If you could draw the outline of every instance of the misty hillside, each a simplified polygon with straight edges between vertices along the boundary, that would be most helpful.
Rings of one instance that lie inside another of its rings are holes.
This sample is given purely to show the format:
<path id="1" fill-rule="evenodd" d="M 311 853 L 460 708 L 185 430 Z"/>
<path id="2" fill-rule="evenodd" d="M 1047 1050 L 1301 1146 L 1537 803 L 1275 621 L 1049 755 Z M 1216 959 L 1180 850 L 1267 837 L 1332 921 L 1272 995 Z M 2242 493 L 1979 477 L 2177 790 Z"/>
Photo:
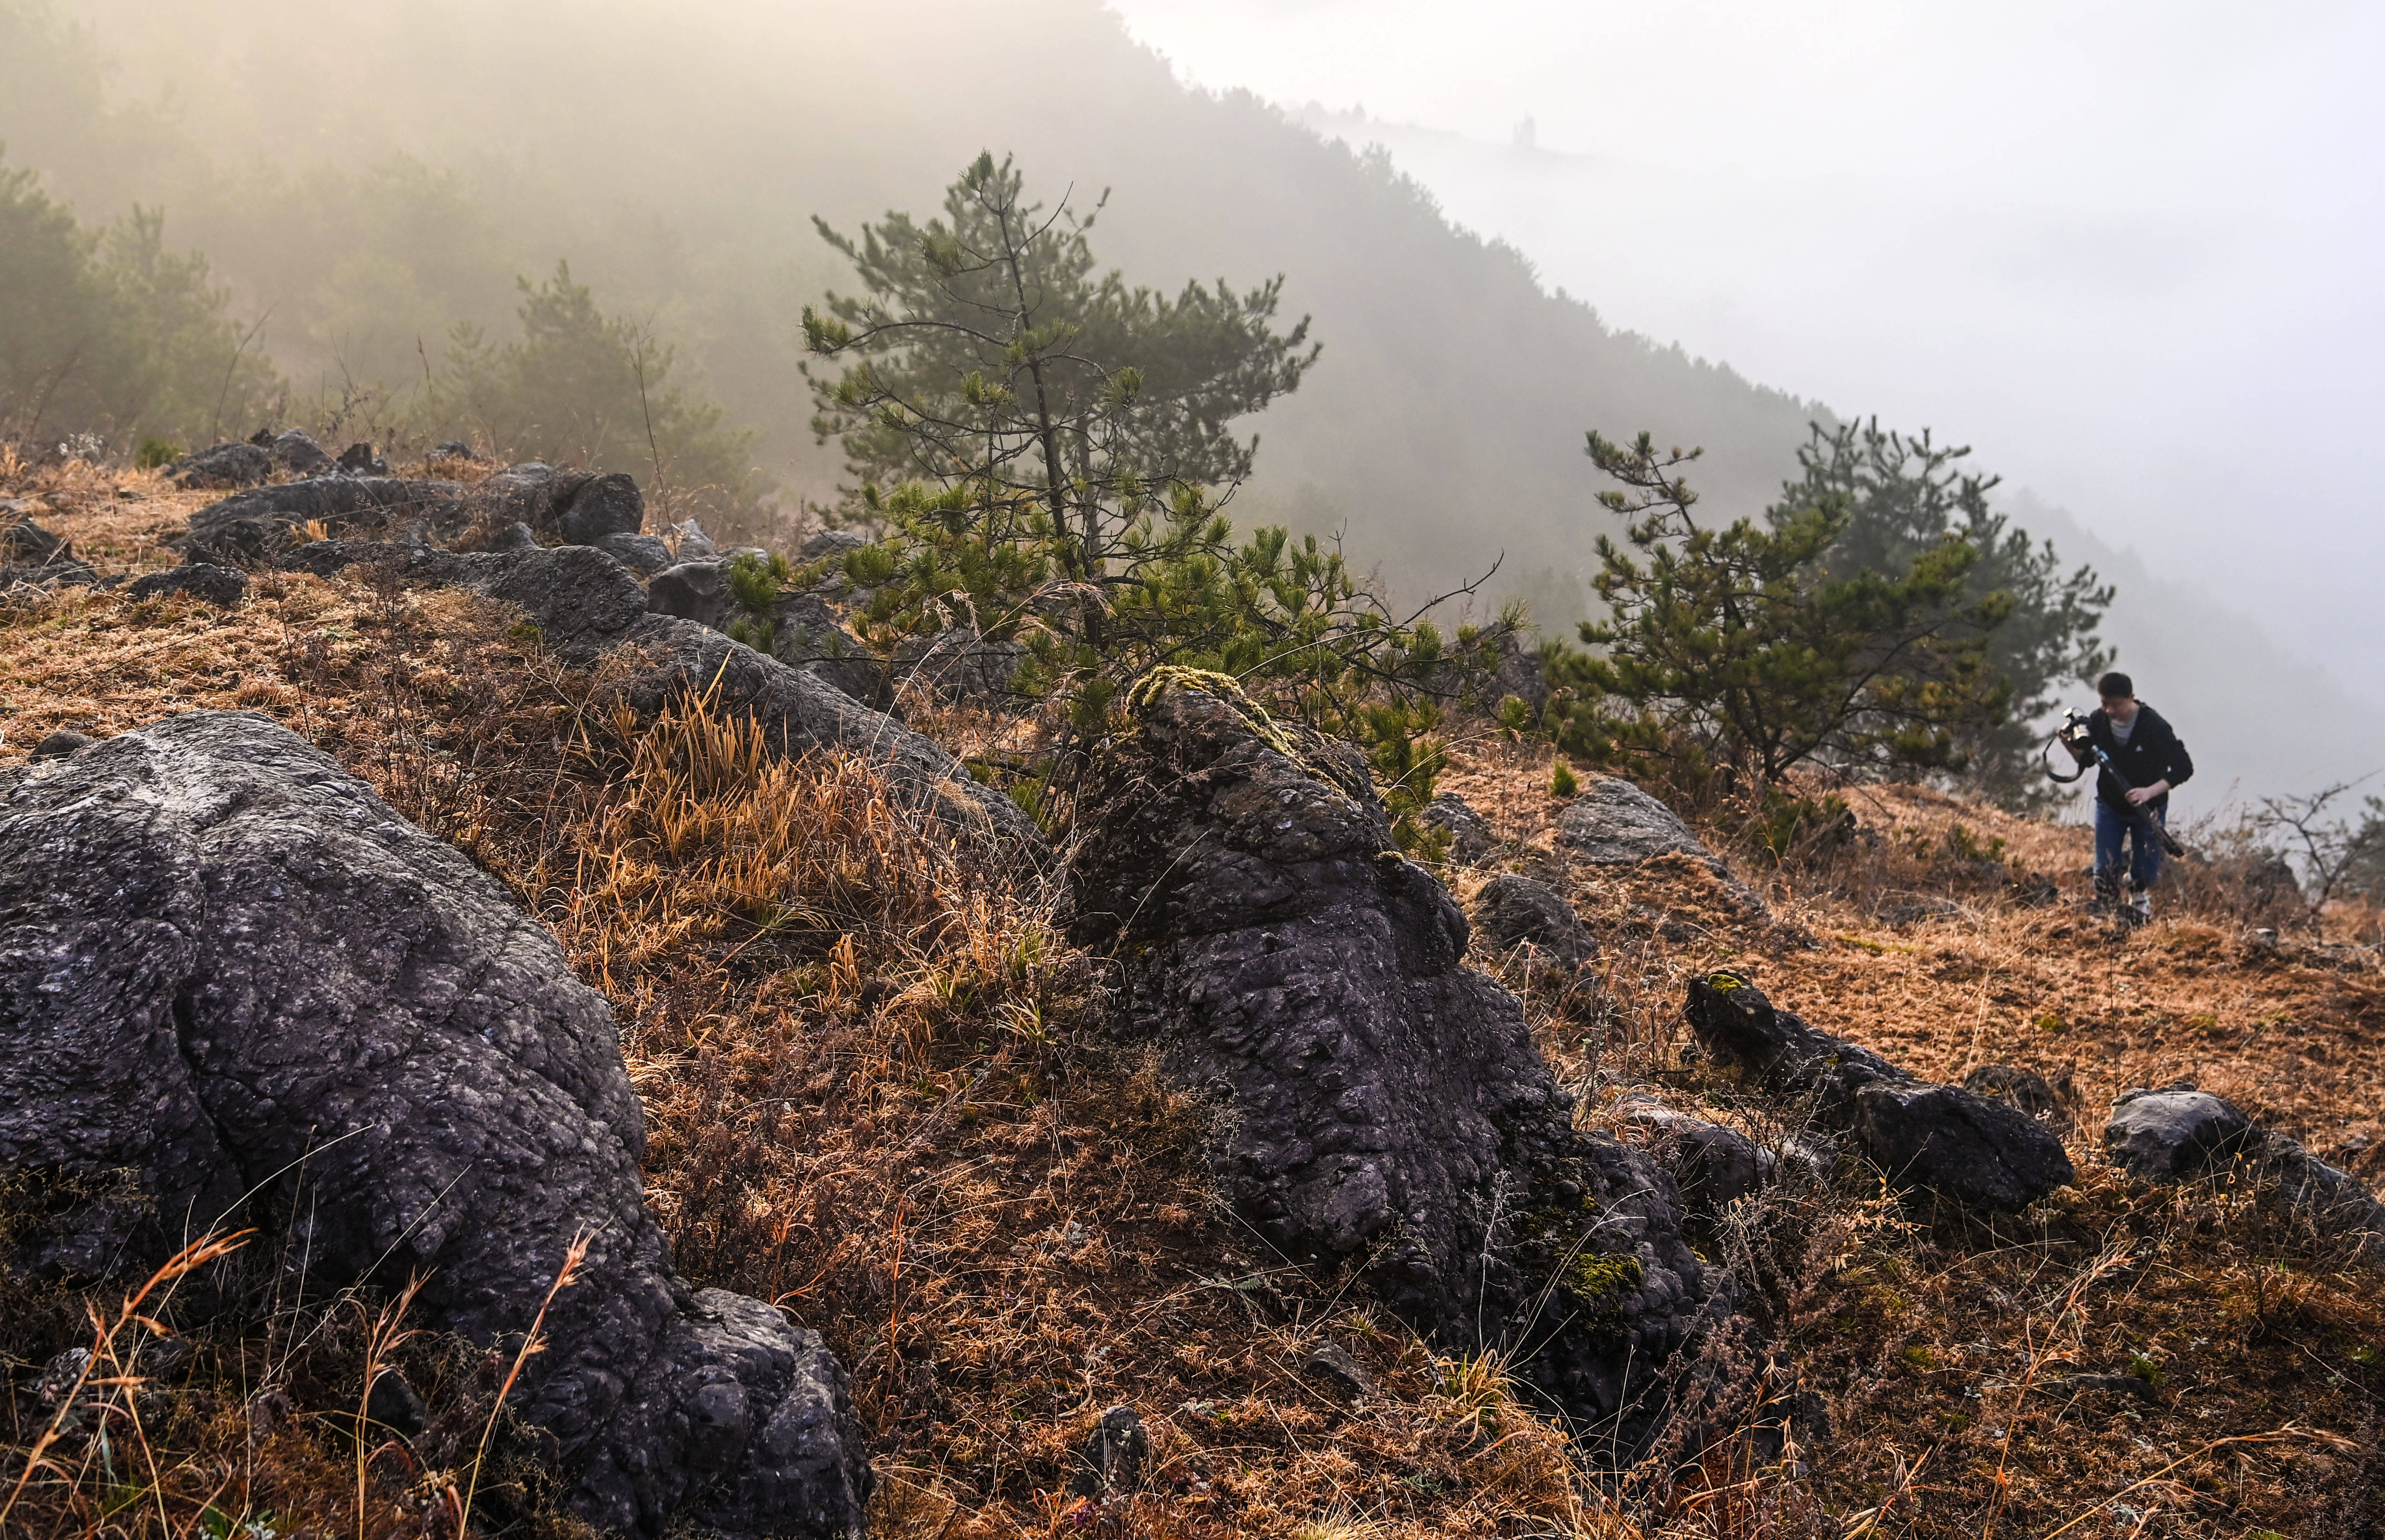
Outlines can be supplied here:
<path id="1" fill-rule="evenodd" d="M 1237 498 L 1236 516 L 1345 533 L 1351 559 L 1412 593 L 1480 573 L 1504 552 L 1498 590 L 1531 597 L 1544 623 L 1571 620 L 1591 534 L 1606 524 L 1580 444 L 1586 428 L 1707 448 L 1694 479 L 1717 511 L 1753 512 L 1777 489 L 1809 420 L 1826 410 L 1604 323 L 1591 304 L 1545 293 L 1522 255 L 1457 230 L 1383 155 L 1356 152 L 1253 98 L 1190 92 L 1091 0 L 1028 0 L 997 7 L 914 1 L 841 15 L 753 7 L 674 15 L 629 6 L 303 6 L 276 0 L 197 10 L 143 0 L 0 1 L 0 143 L 91 224 L 141 203 L 165 209 L 167 242 L 205 251 L 273 359 L 322 416 L 361 387 L 401 397 L 419 386 L 457 319 L 509 333 L 522 278 L 567 261 L 607 312 L 637 318 L 671 343 L 732 419 L 759 430 L 755 452 L 789 502 L 833 496 L 836 457 L 813 442 L 796 316 L 845 277 L 809 219 L 847 230 L 890 207 L 923 210 L 980 148 L 1016 152 L 1038 192 L 1088 208 L 1108 189 L 1095 249 L 1134 280 L 1170 289 L 1191 276 L 1250 284 L 1282 272 L 1289 316 L 1311 315 L 1325 354 L 1299 391 L 1266 414 L 1257 477 Z M 2253 671 L 2258 638 L 2161 690 L 2204 760 L 2197 801 L 2238 781 L 2287 790 L 2385 762 L 2385 717 L 2291 664 Z M 2165 599 L 2157 625 L 2142 590 L 2124 583 L 2111 630 L 2118 638 L 2218 634 Z M 2304 726 L 2285 763 L 2240 751 L 2279 712 Z M 2121 663 L 2157 678 L 2165 661 L 2129 646 Z"/>

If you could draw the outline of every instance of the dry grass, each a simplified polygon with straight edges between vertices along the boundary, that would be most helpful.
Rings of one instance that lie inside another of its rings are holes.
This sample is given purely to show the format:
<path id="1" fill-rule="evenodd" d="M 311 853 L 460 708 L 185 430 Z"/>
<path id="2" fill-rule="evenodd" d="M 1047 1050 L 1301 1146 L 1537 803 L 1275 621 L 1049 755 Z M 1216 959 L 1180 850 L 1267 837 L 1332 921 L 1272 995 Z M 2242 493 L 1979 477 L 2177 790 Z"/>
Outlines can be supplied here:
<path id="1" fill-rule="evenodd" d="M 1588 977 L 1516 976 L 1545 1049 L 1601 1120 L 1625 1087 L 1648 1085 L 1779 1145 L 1797 1132 L 1685 1062 L 1679 1004 L 1692 973 L 1741 966 L 1784 1005 L 1940 1077 L 1993 1060 L 2044 1071 L 2083 1112 L 2078 1187 L 1994 1223 L 1900 1205 L 1859 1169 L 1785 1183 L 1701 1242 L 1752 1282 L 1752 1302 L 1832 1429 L 1779 1450 L 1722 1439 L 1692 1468 L 1595 1484 L 1492 1361 L 1445 1361 L 1367 1308 L 1278 1262 L 1211 1203 L 1194 1159 L 1207 1119 L 1106 1030 L 1117 1007 L 1101 962 L 1064 944 L 1051 892 L 916 822 L 852 759 L 774 762 L 740 728 L 689 709 L 643 730 L 614 716 L 603 680 L 564 675 L 513 634 L 510 615 L 460 597 L 295 578 L 265 580 L 239 611 L 67 594 L 0 615 L 0 764 L 57 726 L 106 733 L 199 705 L 270 711 L 511 885 L 614 1001 L 649 1121 L 651 1194 L 691 1278 L 773 1298 L 827 1335 L 847 1363 L 882 1484 L 876 1520 L 885 1535 L 1723 1535 L 2363 1534 L 2379 1523 L 2379 1283 L 2239 1191 L 2132 1187 L 2094 1154 L 2098 1110 L 2121 1087 L 2195 1077 L 2376 1181 L 2385 988 L 2352 923 L 2261 946 L 2216 901 L 2122 937 L 2080 913 L 2083 833 L 1902 790 L 1855 800 L 1869 838 L 1823 862 L 1754 874 L 1779 923 L 1754 921 L 1695 863 L 1584 876 L 1555 860 L 1547 756 L 1481 740 L 1443 782 L 1477 801 L 1520 867 L 1566 881 L 1605 950 Z M 158 1478 L 106 1478 L 85 1437 L 70 1482 L 29 1484 L 10 1534 L 232 1534 L 252 1519 L 321 1535 L 451 1535 L 514 1348 L 408 1337 L 387 1300 L 295 1301 L 267 1293 L 248 1338 L 206 1338 L 143 1434 Z M 192 499 L 69 467 L 39 489 L 79 549 L 119 568 L 153 563 Z M 1068 1495 L 1077 1447 L 1105 1408 L 1124 1401 L 1149 1420 L 1153 1447 L 1144 1487 L 1103 1508 Z M 74 1298 L 0 1294 L 0 1345 L 20 1374 L 92 1333 Z M 413 1443 L 353 1436 L 367 1385 L 390 1361 L 424 1395 L 433 1425 Z M 552 1527 L 536 1484 L 517 1461 L 480 1485 L 471 1521 L 494 1533 Z M 1346 1408 L 1298 1372 L 1317 1334 L 1341 1341 L 1379 1377 L 1380 1397 Z M 2032 910 L 1975 859 L 2001 838 L 2004 863 L 2052 876 L 2064 901 Z M 998 753 L 1005 725 L 927 713 L 934 729 Z M 2137 1375 L 2150 1395 L 2066 1386 L 2082 1374 Z M 20 1394 L 12 1462 L 40 1436 Z"/>
<path id="2" fill-rule="evenodd" d="M 1836 856 L 1783 872 L 1742 866 L 1775 905 L 1776 925 L 1736 913 L 1694 863 L 1665 860 L 1626 874 L 1563 874 L 1549 839 L 1557 813 L 1545 753 L 1486 741 L 1444 779 L 1489 815 L 1512 863 L 1564 881 L 1605 948 L 1589 980 L 1515 977 L 1552 1057 L 1594 1109 L 1653 1079 L 1669 1099 L 1781 1148 L 1799 1131 L 1696 1067 L 1679 1010 L 1688 977 L 1724 965 L 1745 971 L 1780 1005 L 1942 1080 L 1992 1062 L 2040 1071 L 2067 1097 L 2079 1182 L 2025 1214 L 1992 1221 L 1864 1198 L 1867 1173 L 1843 1170 L 1827 1193 L 1789 1188 L 1740 1210 L 1714 1244 L 1767 1296 L 1763 1310 L 1806 1385 L 1829 1400 L 1833 1431 L 1794 1488 L 1843 1532 L 1958 1535 L 2134 1533 L 2221 1536 L 2370 1534 L 2384 1521 L 2385 1303 L 2375 1270 L 2353 1268 L 2337 1247 L 2218 1182 L 2157 1190 L 2127 1182 L 2100 1157 L 2103 1112 L 2121 1088 L 2191 1078 L 2375 1183 L 2385 1171 L 2375 1087 L 2385 1074 L 2385 985 L 2364 912 L 2332 912 L 2323 935 L 2266 941 L 2229 918 L 2229 893 L 2156 891 L 2165 917 L 2128 933 L 2087 913 L 2086 830 L 2008 816 L 1919 789 L 1873 789 L 1853 799 L 1867 835 Z M 1786 1533 L 1707 1509 L 1648 1521 L 1714 1534 Z M 2059 899 L 2029 908 L 2013 878 L 2022 868 L 2052 878 Z M 2135 1376 L 2148 1394 L 2064 1386 L 2081 1375 Z M 1971 858 L 2003 841 L 2000 873 Z"/>

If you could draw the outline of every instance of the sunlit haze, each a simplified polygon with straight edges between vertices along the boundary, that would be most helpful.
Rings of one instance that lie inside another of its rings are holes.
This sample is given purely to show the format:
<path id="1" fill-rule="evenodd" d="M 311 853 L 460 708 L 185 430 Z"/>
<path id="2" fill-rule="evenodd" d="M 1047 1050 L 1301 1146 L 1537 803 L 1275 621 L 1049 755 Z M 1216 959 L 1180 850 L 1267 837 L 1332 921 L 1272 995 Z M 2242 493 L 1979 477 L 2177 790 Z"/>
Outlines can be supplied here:
<path id="1" fill-rule="evenodd" d="M 2372 451 L 2385 400 L 2375 360 L 2384 349 L 2385 9 L 2370 6 L 1776 4 L 1116 0 L 1130 30 L 1201 86 L 1249 89 L 1355 143 L 1382 142 L 1460 223 L 1516 243 L 1555 285 L 1592 303 L 1607 318 L 1844 413 L 1937 429 L 2166 576 L 2203 586 L 2372 700 L 2385 701 L 2385 638 L 2373 594 L 2385 547 Z"/>

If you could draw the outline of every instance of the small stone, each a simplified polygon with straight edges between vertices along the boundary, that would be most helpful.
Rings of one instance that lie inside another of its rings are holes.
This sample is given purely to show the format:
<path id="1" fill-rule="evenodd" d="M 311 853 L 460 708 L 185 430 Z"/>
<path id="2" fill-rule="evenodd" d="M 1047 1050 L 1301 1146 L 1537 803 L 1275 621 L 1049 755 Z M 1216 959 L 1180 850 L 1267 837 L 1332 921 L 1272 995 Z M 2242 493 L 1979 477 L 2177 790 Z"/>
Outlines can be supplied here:
<path id="1" fill-rule="evenodd" d="M 92 736 L 69 730 L 58 730 L 46 735 L 35 746 L 28 757 L 30 761 L 41 761 L 66 757 L 98 740 Z"/>
<path id="2" fill-rule="evenodd" d="M 125 590 L 131 599 L 144 600 L 169 594 L 186 594 L 219 607 L 231 608 L 244 597 L 248 585 L 246 575 L 235 568 L 207 564 L 191 564 L 139 578 Z"/>
<path id="3" fill-rule="evenodd" d="M 528 550 L 540 548 L 536 534 L 529 524 L 517 519 L 497 534 L 489 543 L 492 551 Z"/>
<path id="4" fill-rule="evenodd" d="M 1477 930 L 1493 950 L 1504 952 L 1531 948 L 1536 961 L 1570 972 L 1598 954 L 1596 943 L 1565 898 L 1549 885 L 1520 876 L 1504 875 L 1485 884 L 1477 895 L 1471 917 Z"/>
<path id="5" fill-rule="evenodd" d="M 1080 1468 L 1069 1485 L 1071 1496 L 1103 1500 L 1134 1491 L 1139 1485 L 1149 1446 L 1148 1433 L 1137 1410 L 1130 1405 L 1118 1405 L 1106 1410 L 1080 1450 Z"/>
<path id="6" fill-rule="evenodd" d="M 1474 865 L 1491 851 L 1495 842 L 1491 826 L 1465 799 L 1454 793 L 1441 793 L 1417 816 L 1429 826 L 1448 830 L 1452 838 L 1450 854 L 1461 863 Z"/>
<path id="7" fill-rule="evenodd" d="M 1373 1377 L 1356 1359 L 1339 1344 L 1323 1340 L 1313 1348 L 1303 1361 L 1303 1372 L 1312 1378 L 1323 1381 L 1342 1398 L 1348 1401 L 1360 1401 L 1375 1394 L 1377 1387 Z"/>

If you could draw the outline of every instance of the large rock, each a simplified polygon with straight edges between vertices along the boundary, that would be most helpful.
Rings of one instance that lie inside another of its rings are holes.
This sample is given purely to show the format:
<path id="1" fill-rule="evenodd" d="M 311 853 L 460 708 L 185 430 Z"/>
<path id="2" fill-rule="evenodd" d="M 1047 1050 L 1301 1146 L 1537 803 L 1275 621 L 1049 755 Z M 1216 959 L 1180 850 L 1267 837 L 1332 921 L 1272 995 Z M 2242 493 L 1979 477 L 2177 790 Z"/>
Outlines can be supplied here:
<path id="1" fill-rule="evenodd" d="M 2180 1083 L 2156 1090 L 2136 1089 L 2122 1093 L 2104 1131 L 2104 1149 L 2115 1164 L 2129 1174 L 2146 1180 L 2179 1180 L 2233 1158 L 2253 1136 L 2252 1120 L 2227 1099 Z"/>
<path id="2" fill-rule="evenodd" d="M 1961 1204 L 2005 1210 L 2022 1209 L 2075 1179 L 2075 1171 L 2059 1138 L 2045 1125 L 2007 1103 L 1961 1088 L 1924 1081 L 1867 1049 L 1813 1028 L 1792 1013 L 1777 1010 L 1745 977 L 1725 971 L 1692 980 L 1686 1013 L 1699 1041 L 1719 1064 L 1736 1070 L 1775 1099 L 1806 1104 L 1822 1125 L 1850 1134 L 1897 1186 L 1927 1188 Z"/>
<path id="3" fill-rule="evenodd" d="M 570 975 L 556 943 L 467 858 L 409 826 L 331 760 L 259 714 L 194 712 L 0 776 L 0 1169 L 49 1185 L 60 1198 L 17 1261 L 38 1272 L 105 1279 L 139 1274 L 188 1236 L 216 1225 L 256 1224 L 288 1247 L 310 1288 L 426 1279 L 416 1320 L 487 1343 L 527 1329 L 575 1236 L 589 1247 L 576 1283 L 557 1294 L 513 1405 L 548 1433 L 572 1510 L 597 1527 L 652 1536 L 675 1524 L 751 1535 L 847 1535 L 859 1528 L 870 1482 L 840 1368 L 820 1341 L 764 1303 L 683 1284 L 642 1197 L 643 1124 L 608 1006 Z"/>
<path id="4" fill-rule="evenodd" d="M 1270 722 L 1221 677 L 1172 670 L 1138 688 L 1130 704 L 1138 726 L 1097 767 L 1081 806 L 1076 934 L 1116 948 L 1126 962 L 1133 1030 L 1157 1042 L 1168 1078 L 1223 1103 L 1209 1160 L 1224 1196 L 1279 1255 L 1323 1268 L 1354 1272 L 1403 1318 L 1456 1349 L 1503 1344 L 1594 1441 L 1626 1456 L 1642 1446 L 1665 1416 L 1667 1364 L 1696 1334 L 1731 1319 L 1729 1282 L 1702 1264 L 1683 1241 L 1672 1184 L 1642 1153 L 1572 1128 L 1573 1106 L 1533 1046 L 1517 1000 L 1486 975 L 1462 965 L 1467 922 L 1437 879 L 1392 850 L 1388 817 L 1354 753 Z"/>
<path id="5" fill-rule="evenodd" d="M 585 667 L 618 649 L 632 650 L 639 661 L 620 689 L 631 708 L 648 718 L 675 700 L 706 695 L 715 713 L 756 720 L 770 744 L 790 753 L 835 747 L 869 760 L 918 805 L 954 825 L 991 834 L 1016 848 L 1040 849 L 1043 839 L 1032 821 L 1001 790 L 979 784 L 947 751 L 808 672 L 789 666 L 695 622 L 647 612 L 647 592 L 628 570 L 594 547 L 572 546 L 467 553 L 366 542 L 322 541 L 302 546 L 284 558 L 283 566 L 328 577 L 354 565 L 388 565 L 406 582 L 470 590 L 519 606 L 565 662 Z"/>
<path id="6" fill-rule="evenodd" d="M 1544 883 L 1517 875 L 1503 875 L 1485 883 L 1476 895 L 1471 916 L 1475 928 L 1495 951 L 1509 952 L 1530 948 L 1534 961 L 1570 972 L 1596 956 L 1598 949 L 1590 933 L 1564 896 Z"/>

